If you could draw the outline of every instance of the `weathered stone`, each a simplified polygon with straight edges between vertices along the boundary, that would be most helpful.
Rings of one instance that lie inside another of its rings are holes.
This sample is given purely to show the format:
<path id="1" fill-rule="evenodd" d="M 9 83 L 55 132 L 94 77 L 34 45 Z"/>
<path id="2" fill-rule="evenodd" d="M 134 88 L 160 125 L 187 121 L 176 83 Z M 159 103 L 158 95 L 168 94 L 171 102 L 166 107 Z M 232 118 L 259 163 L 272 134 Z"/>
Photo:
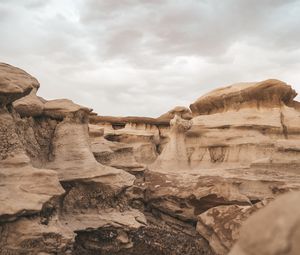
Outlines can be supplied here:
<path id="1" fill-rule="evenodd" d="M 297 212 L 295 196 L 284 208 L 273 206 L 259 209 L 281 194 L 300 188 L 300 177 L 298 169 L 300 165 L 300 124 L 299 103 L 293 100 L 296 94 L 292 88 L 281 81 L 271 80 L 255 83 L 239 84 L 216 90 L 198 99 L 191 107 L 191 111 L 185 107 L 176 107 L 158 118 L 98 116 L 86 107 L 78 105 L 66 99 L 48 101 L 35 95 L 39 86 L 36 79 L 19 69 L 5 64 L 0 65 L 0 254 L 99 254 L 122 255 L 153 254 L 162 255 L 169 254 L 206 255 L 227 254 L 236 241 L 235 254 L 271 254 L 289 251 L 293 254 L 300 249 L 296 244 L 297 232 L 292 232 L 292 226 L 297 224 L 298 216 L 289 211 Z M 252 213 L 259 211 L 253 218 L 260 214 L 260 210 L 269 212 L 246 224 L 240 239 L 240 229 Z M 276 224 L 270 230 L 263 223 L 269 220 Z M 272 213 L 275 209 L 279 217 Z M 278 232 L 272 240 L 271 235 Z"/>
<path id="2" fill-rule="evenodd" d="M 230 255 L 254 255 L 258 254 L 263 255 L 270 255 L 277 254 L 281 255 L 286 254 L 291 255 L 295 255 L 299 254 L 300 248 L 299 242 L 300 238 L 300 206 L 299 202 L 300 194 L 299 192 L 294 192 L 280 196 L 265 207 L 254 214 L 243 224 L 239 240 L 230 253 Z"/>

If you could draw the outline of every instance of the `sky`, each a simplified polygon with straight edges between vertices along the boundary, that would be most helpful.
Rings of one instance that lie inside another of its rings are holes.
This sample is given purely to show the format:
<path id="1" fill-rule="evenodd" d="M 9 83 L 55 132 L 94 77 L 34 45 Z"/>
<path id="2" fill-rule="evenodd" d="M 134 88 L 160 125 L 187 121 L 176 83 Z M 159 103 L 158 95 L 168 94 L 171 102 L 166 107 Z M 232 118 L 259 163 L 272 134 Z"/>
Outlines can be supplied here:
<path id="1" fill-rule="evenodd" d="M 0 61 L 22 68 L 37 78 L 41 85 L 38 94 L 46 99 L 68 98 L 79 104 L 93 108 L 99 115 L 130 116 L 143 116 L 156 117 L 179 105 L 188 106 L 203 94 L 218 87 L 229 85 L 233 83 L 259 81 L 270 78 L 280 79 L 291 85 L 300 93 L 300 0 L 110 0 L 0 0 Z"/>

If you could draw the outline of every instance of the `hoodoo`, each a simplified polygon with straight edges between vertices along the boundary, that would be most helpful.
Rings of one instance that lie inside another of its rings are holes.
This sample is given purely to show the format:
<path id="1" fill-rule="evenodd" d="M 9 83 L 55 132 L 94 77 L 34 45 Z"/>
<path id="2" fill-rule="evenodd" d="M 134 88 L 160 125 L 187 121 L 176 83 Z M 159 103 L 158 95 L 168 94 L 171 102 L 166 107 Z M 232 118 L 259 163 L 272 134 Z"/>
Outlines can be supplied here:
<path id="1" fill-rule="evenodd" d="M 1 63 L 0 68 L 0 254 L 56 254 L 163 255 L 170 254 L 205 255 L 280 254 L 288 249 L 291 254 L 298 254 L 299 218 L 296 200 L 299 196 L 300 180 L 300 104 L 295 99 L 296 93 L 291 86 L 281 81 L 272 79 L 259 82 L 236 84 L 215 90 L 197 99 L 189 108 L 178 106 L 157 118 L 99 116 L 88 107 L 79 105 L 67 99 L 47 100 L 37 95 L 40 84 L 36 79 L 21 69 Z M 276 233 L 275 239 L 270 240 L 271 233 Z"/>

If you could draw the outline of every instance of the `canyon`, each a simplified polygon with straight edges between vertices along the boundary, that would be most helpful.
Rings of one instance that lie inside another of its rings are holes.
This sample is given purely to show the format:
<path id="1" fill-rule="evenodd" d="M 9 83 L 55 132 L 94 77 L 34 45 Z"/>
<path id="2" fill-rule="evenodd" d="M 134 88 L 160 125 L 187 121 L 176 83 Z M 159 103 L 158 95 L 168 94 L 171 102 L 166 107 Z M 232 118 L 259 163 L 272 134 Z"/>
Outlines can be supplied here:
<path id="1" fill-rule="evenodd" d="M 300 103 L 295 100 L 297 93 L 291 86 L 282 81 L 271 79 L 258 82 L 239 83 L 214 90 L 198 98 L 189 107 L 177 106 L 157 118 L 141 117 L 116 117 L 99 115 L 87 106 L 81 106 L 67 99 L 46 100 L 37 95 L 40 85 L 37 79 L 19 68 L 0 62 L 0 254 L 8 255 L 27 254 L 51 254 L 168 255 L 199 255 L 299 254 L 300 222 L 299 214 L 300 162 Z"/>

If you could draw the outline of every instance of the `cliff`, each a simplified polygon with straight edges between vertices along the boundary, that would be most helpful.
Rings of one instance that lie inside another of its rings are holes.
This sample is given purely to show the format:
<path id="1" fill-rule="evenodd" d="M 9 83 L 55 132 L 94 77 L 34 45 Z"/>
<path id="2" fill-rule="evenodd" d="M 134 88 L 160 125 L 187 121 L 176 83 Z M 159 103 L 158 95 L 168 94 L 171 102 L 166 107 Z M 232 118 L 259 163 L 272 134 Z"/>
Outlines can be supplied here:
<path id="1" fill-rule="evenodd" d="M 182 106 L 174 108 L 157 118 L 99 116 L 88 107 L 81 106 L 67 99 L 47 100 L 38 97 L 39 82 L 23 70 L 6 64 L 0 64 L 0 254 L 108 254 L 113 255 L 162 254 L 227 254 L 241 235 L 241 237 L 231 254 L 251 254 L 248 246 L 257 242 L 255 232 L 265 232 L 255 225 L 276 210 L 277 196 L 300 188 L 300 114 L 299 103 L 294 100 L 296 93 L 289 85 L 277 80 L 238 84 L 212 91 L 198 99 L 188 108 Z M 285 225 L 290 226 L 298 219 L 287 216 L 291 220 Z M 293 209 L 293 202 L 288 202 L 287 208 Z M 261 239 L 270 242 L 262 234 Z M 247 240 L 247 235 L 251 235 L 251 239 Z"/>

